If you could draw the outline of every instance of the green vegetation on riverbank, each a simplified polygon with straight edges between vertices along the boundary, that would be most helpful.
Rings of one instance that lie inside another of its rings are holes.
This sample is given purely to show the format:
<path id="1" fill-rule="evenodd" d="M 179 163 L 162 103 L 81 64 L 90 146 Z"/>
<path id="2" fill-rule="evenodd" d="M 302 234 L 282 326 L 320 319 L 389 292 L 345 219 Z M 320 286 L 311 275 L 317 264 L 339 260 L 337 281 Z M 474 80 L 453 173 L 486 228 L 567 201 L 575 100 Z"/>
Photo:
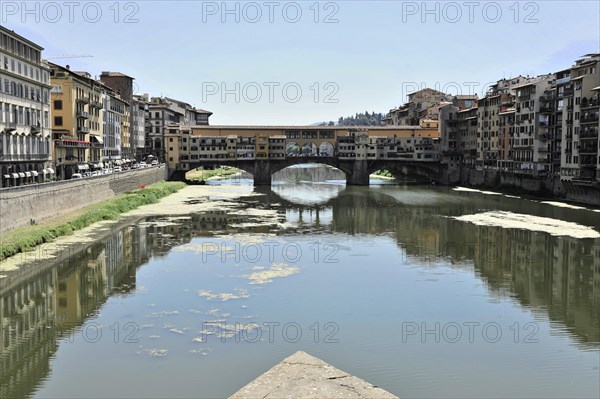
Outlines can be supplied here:
<path id="1" fill-rule="evenodd" d="M 395 180 L 395 178 L 392 173 L 387 170 L 383 169 L 378 171 L 377 171 L 371 175 L 372 178 L 376 178 L 384 180 Z"/>
<path id="2" fill-rule="evenodd" d="M 193 170 L 187 173 L 186 178 L 190 180 L 207 180 L 213 177 L 217 177 L 228 176 L 234 175 L 240 172 L 240 170 L 236 168 L 230 167 L 224 168 L 220 168 L 204 170 L 200 168 Z"/>
<path id="3" fill-rule="evenodd" d="M 38 245 L 52 241 L 59 237 L 69 235 L 98 221 L 116 219 L 122 214 L 143 205 L 156 203 L 161 198 L 176 192 L 185 187 L 185 183 L 179 182 L 160 182 L 148 186 L 87 207 L 74 213 L 36 225 L 24 227 L 8 233 L 0 237 L 0 261 L 19 253 L 31 250 Z"/>

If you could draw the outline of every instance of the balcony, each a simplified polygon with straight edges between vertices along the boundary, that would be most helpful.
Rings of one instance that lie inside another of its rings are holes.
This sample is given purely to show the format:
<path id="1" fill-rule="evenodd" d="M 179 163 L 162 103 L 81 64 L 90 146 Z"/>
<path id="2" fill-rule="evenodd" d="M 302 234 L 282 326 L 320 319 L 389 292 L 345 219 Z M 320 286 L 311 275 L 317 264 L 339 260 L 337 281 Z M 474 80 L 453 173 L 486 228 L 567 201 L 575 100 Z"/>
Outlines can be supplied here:
<path id="1" fill-rule="evenodd" d="M 15 122 L 7 122 L 6 125 L 5 132 L 7 133 L 13 131 L 17 129 L 17 123 Z"/>
<path id="2" fill-rule="evenodd" d="M 584 146 L 579 149 L 579 154 L 582 155 L 596 155 L 598 152 L 598 147 L 596 146 Z"/>
<path id="3" fill-rule="evenodd" d="M 99 108 L 97 109 L 102 109 L 103 107 L 103 103 L 99 101 L 90 101 L 89 104 L 92 107 Z"/>
<path id="4" fill-rule="evenodd" d="M 78 111 L 77 113 L 77 117 L 80 118 L 85 119 L 89 119 L 89 113 L 85 111 Z"/>
<path id="5" fill-rule="evenodd" d="M 582 130 L 579 135 L 580 139 L 598 139 L 599 136 L 598 131 L 597 129 L 592 129 L 588 130 Z"/>
<path id="6" fill-rule="evenodd" d="M 566 76 L 568 77 L 559 78 L 561 79 L 556 79 L 555 83 L 558 85 L 564 84 L 570 82 L 570 76 Z"/>
<path id="7" fill-rule="evenodd" d="M 87 104 L 89 103 L 89 99 L 84 97 L 80 97 L 82 98 L 77 98 L 76 101 L 83 104 Z"/>
<path id="8" fill-rule="evenodd" d="M 0 161 L 46 161 L 50 159 L 50 154 L 2 154 L 0 157 Z"/>
<path id="9" fill-rule="evenodd" d="M 91 148 L 91 142 L 87 141 L 75 140 L 61 139 L 57 139 L 59 140 L 54 140 L 56 146 L 58 147 L 79 148 Z"/>
<path id="10" fill-rule="evenodd" d="M 600 99 L 594 98 L 593 98 L 588 101 L 586 100 L 582 100 L 581 105 L 581 109 L 596 108 L 600 107 Z"/>
<path id="11" fill-rule="evenodd" d="M 541 106 L 540 109 L 540 113 L 553 113 L 555 111 L 553 107 L 549 106 Z"/>
<path id="12" fill-rule="evenodd" d="M 591 123 L 598 122 L 599 120 L 599 116 L 597 115 L 588 115 L 586 116 L 585 116 L 580 119 L 580 123 Z"/>
<path id="13" fill-rule="evenodd" d="M 78 125 L 77 130 L 78 133 L 87 134 L 91 131 L 90 130 L 88 127 L 81 126 L 79 126 Z"/>

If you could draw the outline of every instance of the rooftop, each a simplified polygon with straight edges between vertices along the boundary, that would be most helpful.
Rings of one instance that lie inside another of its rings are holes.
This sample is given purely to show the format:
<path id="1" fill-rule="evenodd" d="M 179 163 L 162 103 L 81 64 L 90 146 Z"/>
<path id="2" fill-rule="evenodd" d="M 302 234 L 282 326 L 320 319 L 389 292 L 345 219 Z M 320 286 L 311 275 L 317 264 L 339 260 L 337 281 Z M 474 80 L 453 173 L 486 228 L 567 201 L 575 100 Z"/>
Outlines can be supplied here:
<path id="1" fill-rule="evenodd" d="M 103 71 L 101 74 L 101 78 L 102 76 L 117 77 L 124 77 L 132 79 L 135 79 L 132 77 L 127 75 L 120 72 Z"/>
<path id="2" fill-rule="evenodd" d="M 44 49 L 44 48 L 37 44 L 18 34 L 13 30 L 10 30 L 0 25 L 0 32 L 2 32 L 15 38 L 35 48 L 40 51 Z"/>

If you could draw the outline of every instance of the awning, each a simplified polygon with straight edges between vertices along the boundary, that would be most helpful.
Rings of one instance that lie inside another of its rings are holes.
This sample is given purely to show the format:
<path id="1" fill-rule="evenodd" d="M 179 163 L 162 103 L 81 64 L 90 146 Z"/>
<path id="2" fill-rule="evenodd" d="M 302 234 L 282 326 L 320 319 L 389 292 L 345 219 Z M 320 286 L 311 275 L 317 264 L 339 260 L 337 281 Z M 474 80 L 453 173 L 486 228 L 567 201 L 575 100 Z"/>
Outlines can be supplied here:
<path id="1" fill-rule="evenodd" d="M 97 164 L 98 169 L 99 168 L 103 168 L 104 166 L 103 162 L 101 162 Z"/>
<path id="2" fill-rule="evenodd" d="M 38 172 L 36 171 L 31 171 L 32 176 L 37 177 L 38 176 Z"/>
<path id="3" fill-rule="evenodd" d="M 26 173 L 25 171 L 25 176 L 27 177 L 31 177 L 31 173 L 27 171 Z"/>
<path id="4" fill-rule="evenodd" d="M 19 172 L 18 175 L 20 178 L 24 178 L 25 177 L 25 173 L 21 172 Z"/>
<path id="5" fill-rule="evenodd" d="M 8 175 L 4 175 L 4 178 L 9 179 L 11 178 L 11 176 L 7 174 Z"/>
<path id="6" fill-rule="evenodd" d="M 86 164 L 79 164 L 81 165 L 77 165 L 78 170 L 88 170 L 89 168 L 90 167 Z"/>
<path id="7" fill-rule="evenodd" d="M 103 140 L 101 136 L 91 135 L 90 138 L 94 140 L 100 144 L 103 144 Z"/>
<path id="8" fill-rule="evenodd" d="M 42 171 L 42 175 L 43 173 L 44 175 L 48 173 L 50 173 L 45 169 L 43 169 Z"/>
<path id="9" fill-rule="evenodd" d="M 17 179 L 19 178 L 19 174 L 17 173 L 12 173 L 12 177 L 13 179 Z"/>
<path id="10" fill-rule="evenodd" d="M 53 174 L 55 173 L 53 169 L 51 168 L 49 168 L 47 169 L 48 173 Z"/>

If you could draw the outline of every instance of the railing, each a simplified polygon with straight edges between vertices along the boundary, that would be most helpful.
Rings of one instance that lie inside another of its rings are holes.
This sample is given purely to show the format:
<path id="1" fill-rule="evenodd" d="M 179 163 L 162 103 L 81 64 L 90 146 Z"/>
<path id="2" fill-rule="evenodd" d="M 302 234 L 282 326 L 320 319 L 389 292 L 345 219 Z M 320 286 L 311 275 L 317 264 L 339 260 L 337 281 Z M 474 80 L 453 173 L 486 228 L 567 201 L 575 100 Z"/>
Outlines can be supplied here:
<path id="1" fill-rule="evenodd" d="M 76 101 L 82 103 L 86 104 L 89 103 L 89 99 L 84 97 L 80 97 L 82 98 L 77 98 Z"/>
<path id="2" fill-rule="evenodd" d="M 81 127 L 77 127 L 78 134 L 79 133 L 89 133 L 90 131 L 91 130 L 87 127 L 79 126 Z"/>
<path id="3" fill-rule="evenodd" d="M 598 122 L 599 120 L 599 116 L 597 115 L 592 115 L 590 116 L 582 117 L 580 120 L 581 123 L 585 123 Z"/>
<path id="4" fill-rule="evenodd" d="M 0 161 L 30 161 L 32 160 L 45 161 L 50 159 L 50 154 L 0 154 Z"/>
<path id="5" fill-rule="evenodd" d="M 600 107 L 600 100 L 596 99 L 592 99 L 588 101 L 582 101 L 581 104 L 581 109 L 590 108 Z"/>
<path id="6" fill-rule="evenodd" d="M 55 144 L 60 147 L 69 147 L 84 148 L 88 148 L 92 147 L 91 142 L 75 140 L 62 140 L 58 139 L 60 140 L 55 140 Z"/>
<path id="7" fill-rule="evenodd" d="M 82 118 L 87 119 L 89 118 L 89 113 L 85 111 L 78 111 L 77 114 L 77 116 Z"/>
<path id="8" fill-rule="evenodd" d="M 579 136 L 581 139 L 592 138 L 598 139 L 599 135 L 599 134 L 598 130 L 585 130 L 580 132 Z"/>
<path id="9" fill-rule="evenodd" d="M 570 76 L 566 77 L 565 77 L 558 79 L 556 79 L 556 85 L 564 84 L 570 82 Z"/>

